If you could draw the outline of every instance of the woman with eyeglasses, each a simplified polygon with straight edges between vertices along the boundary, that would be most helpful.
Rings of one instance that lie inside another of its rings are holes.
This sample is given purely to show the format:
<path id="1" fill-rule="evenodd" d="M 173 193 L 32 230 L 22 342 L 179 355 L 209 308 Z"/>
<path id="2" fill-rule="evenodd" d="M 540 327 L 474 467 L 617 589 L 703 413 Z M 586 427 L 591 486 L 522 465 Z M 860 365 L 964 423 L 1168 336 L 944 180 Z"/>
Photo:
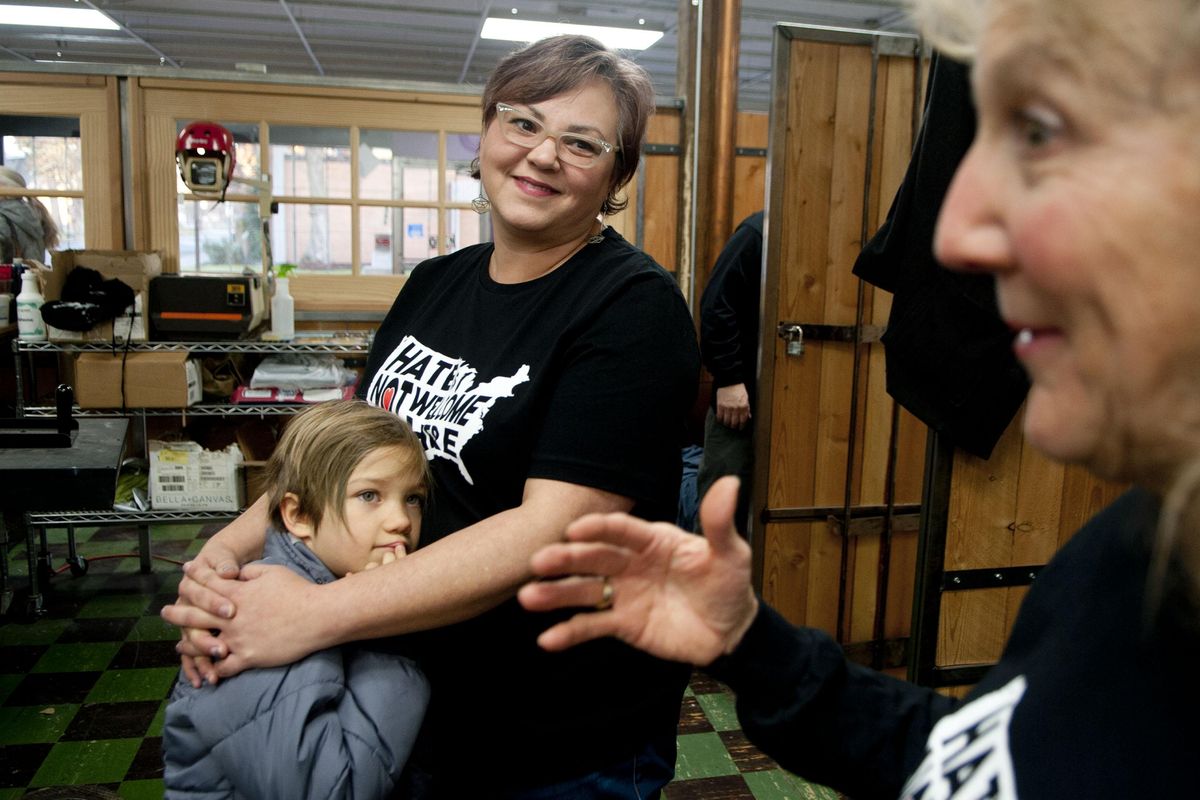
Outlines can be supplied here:
<path id="1" fill-rule="evenodd" d="M 618 194 L 634 175 L 655 95 L 645 70 L 584 36 L 545 39 L 509 56 L 499 65 L 483 90 L 476 210 L 490 214 L 495 240 L 428 261 L 416 267 L 375 337 L 360 391 L 368 401 L 404 416 L 423 440 L 435 479 L 421 549 L 406 559 L 322 587 L 268 567 L 237 568 L 259 554 L 265 521 L 261 501 L 212 539 L 185 571 L 180 604 L 163 609 L 167 620 L 188 628 L 181 649 L 193 682 L 213 681 L 251 667 L 281 664 L 334 644 L 424 631 L 415 641 L 434 694 L 427 721 L 435 793 L 440 797 L 654 798 L 673 775 L 678 713 L 689 670 L 610 640 L 558 655 L 538 649 L 536 635 L 563 616 L 525 612 L 514 600 L 516 589 L 531 578 L 529 559 L 542 545 L 559 540 L 568 522 L 587 512 L 626 511 L 656 520 L 675 518 L 684 426 L 698 385 L 699 358 L 691 316 L 672 277 L 603 222 L 625 206 Z"/>

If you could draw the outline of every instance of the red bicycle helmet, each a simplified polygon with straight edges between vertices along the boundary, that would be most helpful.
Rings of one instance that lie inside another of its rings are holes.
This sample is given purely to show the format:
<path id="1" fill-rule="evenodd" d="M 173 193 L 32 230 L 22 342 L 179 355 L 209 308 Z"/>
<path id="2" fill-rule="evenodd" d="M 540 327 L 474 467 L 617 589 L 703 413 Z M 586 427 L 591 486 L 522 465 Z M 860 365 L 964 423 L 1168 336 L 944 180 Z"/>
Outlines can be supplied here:
<path id="1" fill-rule="evenodd" d="M 189 189 L 202 196 L 218 195 L 222 198 L 233 175 L 235 163 L 235 151 L 233 135 L 227 128 L 209 121 L 196 121 L 185 126 L 178 136 L 176 146 L 176 157 L 182 179 Z"/>

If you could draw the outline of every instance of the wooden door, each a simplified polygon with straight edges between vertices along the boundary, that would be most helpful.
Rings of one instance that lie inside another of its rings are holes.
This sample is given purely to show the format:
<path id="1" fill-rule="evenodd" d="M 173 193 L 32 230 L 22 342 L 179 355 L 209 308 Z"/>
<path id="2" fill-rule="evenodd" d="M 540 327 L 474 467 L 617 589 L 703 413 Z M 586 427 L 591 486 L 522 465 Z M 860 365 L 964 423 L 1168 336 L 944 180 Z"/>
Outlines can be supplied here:
<path id="1" fill-rule="evenodd" d="M 793 622 L 823 628 L 876 666 L 899 666 L 909 628 L 926 433 L 924 426 L 898 407 L 885 392 L 882 347 L 872 343 L 887 318 L 891 296 L 860 282 L 850 271 L 862 246 L 879 225 L 902 178 L 910 156 L 922 83 L 918 41 L 910 36 L 781 24 L 776 28 L 762 337 L 760 353 L 760 409 L 756 430 L 755 529 L 756 570 L 763 596 Z M 798 324 L 805 335 L 802 354 L 790 354 L 777 329 Z"/>

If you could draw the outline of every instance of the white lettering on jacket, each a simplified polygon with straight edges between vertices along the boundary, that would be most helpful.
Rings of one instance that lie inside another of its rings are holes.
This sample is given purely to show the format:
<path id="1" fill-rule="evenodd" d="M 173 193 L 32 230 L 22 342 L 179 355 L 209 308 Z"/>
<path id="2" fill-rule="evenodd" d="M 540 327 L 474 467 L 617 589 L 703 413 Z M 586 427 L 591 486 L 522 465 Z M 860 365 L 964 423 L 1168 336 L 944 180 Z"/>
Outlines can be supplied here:
<path id="1" fill-rule="evenodd" d="M 1016 800 L 1017 794 L 1009 743 L 1009 733 L 1013 712 L 1026 690 L 1026 679 L 1019 675 L 1003 687 L 980 697 L 938 721 L 928 739 L 926 756 L 904 787 L 900 800 L 981 800 L 986 797 L 1001 800 Z"/>
<path id="2" fill-rule="evenodd" d="M 513 396 L 515 387 L 529 380 L 530 368 L 525 364 L 511 377 L 498 377 L 477 385 L 478 371 L 462 360 L 444 355 L 424 345 L 411 335 L 406 335 L 386 359 L 372 379 L 365 396 L 367 402 L 404 417 L 423 442 L 428 459 L 445 458 L 456 464 L 464 479 L 473 486 L 473 480 L 462 458 L 462 449 L 469 440 L 484 429 L 484 418 L 498 399 Z"/>

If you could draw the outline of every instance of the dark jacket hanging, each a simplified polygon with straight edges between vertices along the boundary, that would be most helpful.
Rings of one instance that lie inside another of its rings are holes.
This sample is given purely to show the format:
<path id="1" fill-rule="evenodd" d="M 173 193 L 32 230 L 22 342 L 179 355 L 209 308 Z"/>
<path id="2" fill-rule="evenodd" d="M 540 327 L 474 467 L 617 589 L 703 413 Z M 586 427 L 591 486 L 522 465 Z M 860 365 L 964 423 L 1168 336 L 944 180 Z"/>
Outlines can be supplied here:
<path id="1" fill-rule="evenodd" d="M 885 350 L 887 390 L 904 408 L 966 451 L 986 459 L 1024 400 L 1029 382 L 1011 350 L 1012 334 L 999 318 L 991 276 L 950 272 L 935 262 L 932 247 L 937 216 L 955 170 L 967 151 L 976 130 L 966 65 L 935 55 L 931 63 L 924 119 L 906 175 L 883 225 L 859 255 L 853 270 L 857 276 L 895 295 L 883 341 Z"/>

